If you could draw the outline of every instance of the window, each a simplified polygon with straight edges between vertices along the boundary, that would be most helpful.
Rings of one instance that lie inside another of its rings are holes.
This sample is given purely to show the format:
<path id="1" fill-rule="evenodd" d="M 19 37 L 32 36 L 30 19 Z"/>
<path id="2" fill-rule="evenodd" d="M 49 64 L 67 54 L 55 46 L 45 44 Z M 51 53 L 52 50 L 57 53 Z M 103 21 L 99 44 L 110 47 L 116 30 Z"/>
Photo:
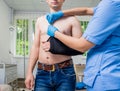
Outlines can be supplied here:
<path id="1" fill-rule="evenodd" d="M 79 21 L 81 22 L 82 32 L 84 32 L 87 27 L 87 26 L 89 22 L 90 21 Z"/>
<path id="2" fill-rule="evenodd" d="M 37 21 L 33 20 L 32 23 L 32 28 L 34 29 L 32 29 L 35 34 L 35 22 Z"/>
<path id="3" fill-rule="evenodd" d="M 16 55 L 22 56 L 27 55 L 28 55 L 28 50 L 29 46 L 27 45 L 29 45 L 28 36 L 28 23 L 29 23 L 28 19 L 17 19 L 16 22 L 16 32 L 17 30 L 16 35 Z"/>
<path id="4" fill-rule="evenodd" d="M 80 21 L 81 23 L 82 31 L 83 33 L 86 29 L 89 22 L 90 21 Z M 87 52 L 86 51 L 83 55 L 83 56 L 87 56 Z"/>

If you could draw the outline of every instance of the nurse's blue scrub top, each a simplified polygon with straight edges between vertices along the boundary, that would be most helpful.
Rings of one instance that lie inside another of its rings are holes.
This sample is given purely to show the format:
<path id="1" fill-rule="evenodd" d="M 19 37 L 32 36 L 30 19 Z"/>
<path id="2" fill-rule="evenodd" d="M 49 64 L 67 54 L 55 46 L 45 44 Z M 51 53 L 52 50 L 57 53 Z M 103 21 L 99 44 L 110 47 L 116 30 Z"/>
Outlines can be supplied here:
<path id="1" fill-rule="evenodd" d="M 120 0 L 102 0 L 97 7 L 94 8 L 94 15 L 90 21 L 86 30 L 82 37 L 83 37 L 87 40 L 95 44 L 95 46 L 88 51 L 88 53 L 86 63 L 86 67 L 84 71 L 84 83 L 91 87 L 94 85 L 95 79 L 97 76 L 101 76 L 102 81 L 104 86 L 106 90 L 113 89 L 113 88 L 116 89 L 120 88 Z"/>

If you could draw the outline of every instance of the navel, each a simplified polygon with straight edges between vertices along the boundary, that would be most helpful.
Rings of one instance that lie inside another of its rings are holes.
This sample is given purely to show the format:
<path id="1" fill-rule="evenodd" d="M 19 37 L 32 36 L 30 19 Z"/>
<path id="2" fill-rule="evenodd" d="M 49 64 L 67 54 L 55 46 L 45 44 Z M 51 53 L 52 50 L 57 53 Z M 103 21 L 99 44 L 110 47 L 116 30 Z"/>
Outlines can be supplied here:
<path id="1" fill-rule="evenodd" d="M 49 57 L 46 57 L 46 59 L 49 59 Z"/>

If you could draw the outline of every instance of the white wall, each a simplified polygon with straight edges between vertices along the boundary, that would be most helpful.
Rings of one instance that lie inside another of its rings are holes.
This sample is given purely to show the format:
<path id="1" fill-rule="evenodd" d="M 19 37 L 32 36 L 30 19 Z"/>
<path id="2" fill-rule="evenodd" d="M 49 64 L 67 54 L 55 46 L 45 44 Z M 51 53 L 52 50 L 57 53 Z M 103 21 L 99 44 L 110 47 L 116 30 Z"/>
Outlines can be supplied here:
<path id="1" fill-rule="evenodd" d="M 14 57 L 14 59 L 12 60 L 16 61 L 17 67 L 17 76 L 18 78 L 22 78 L 26 77 L 26 75 L 28 68 L 28 59 L 29 61 L 28 57 L 23 58 L 25 57 L 21 58 L 23 57 Z M 33 73 L 35 77 L 36 71 L 36 67 L 35 67 Z"/>
<path id="2" fill-rule="evenodd" d="M 8 33 L 10 33 L 8 29 L 10 25 L 10 16 L 11 12 L 10 14 L 11 10 L 6 4 L 5 4 L 3 0 L 0 0 L 0 62 L 3 61 L 6 63 L 9 63 L 10 61 L 9 48 L 10 50 L 10 42 L 9 44 L 10 40 L 9 36 L 10 38 L 10 34 Z"/>

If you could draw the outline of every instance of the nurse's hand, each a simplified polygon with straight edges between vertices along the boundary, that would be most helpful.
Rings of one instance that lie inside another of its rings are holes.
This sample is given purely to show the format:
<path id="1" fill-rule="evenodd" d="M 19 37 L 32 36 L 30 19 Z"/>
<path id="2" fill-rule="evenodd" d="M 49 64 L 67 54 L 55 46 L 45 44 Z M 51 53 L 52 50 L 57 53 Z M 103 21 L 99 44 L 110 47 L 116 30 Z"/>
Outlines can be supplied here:
<path id="1" fill-rule="evenodd" d="M 61 11 L 57 11 L 59 12 L 51 13 L 47 14 L 46 17 L 46 18 L 50 24 L 52 24 L 57 20 L 64 16 L 64 13 Z"/>
<path id="2" fill-rule="evenodd" d="M 51 25 L 48 25 L 47 34 L 50 36 L 54 37 L 56 31 L 57 31 L 59 30 L 55 27 Z"/>

